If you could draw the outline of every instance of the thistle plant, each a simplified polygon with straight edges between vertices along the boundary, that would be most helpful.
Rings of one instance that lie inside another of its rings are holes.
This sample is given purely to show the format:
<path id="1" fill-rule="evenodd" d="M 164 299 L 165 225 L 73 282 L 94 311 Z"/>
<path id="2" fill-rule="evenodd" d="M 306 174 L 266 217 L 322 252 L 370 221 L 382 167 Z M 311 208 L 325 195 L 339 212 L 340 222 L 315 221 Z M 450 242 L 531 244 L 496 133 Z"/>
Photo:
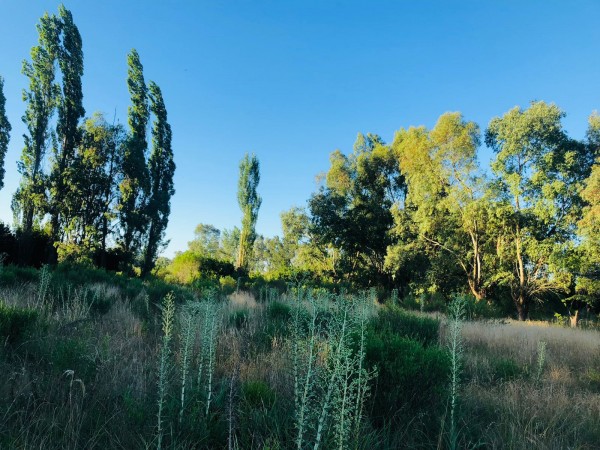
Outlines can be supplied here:
<path id="1" fill-rule="evenodd" d="M 216 355 L 216 339 L 221 310 L 220 306 L 217 302 L 215 296 L 211 293 L 208 299 L 201 302 L 198 306 L 198 323 L 201 324 L 201 347 L 198 356 L 198 361 L 197 384 L 199 392 L 205 391 L 206 398 L 205 415 L 208 415 L 213 393 L 213 377 Z M 204 386 L 203 384 L 204 376 L 206 379 Z"/>
<path id="2" fill-rule="evenodd" d="M 315 383 L 316 373 L 315 367 L 316 359 L 317 329 L 316 325 L 317 311 L 314 299 L 310 300 L 310 319 L 307 340 L 304 340 L 301 332 L 302 324 L 302 306 L 300 301 L 296 302 L 292 324 L 292 347 L 294 390 L 296 425 L 296 448 L 301 449 L 305 432 L 306 422 L 310 409 L 310 403 L 312 399 L 313 389 Z M 300 368 L 301 364 L 304 368 L 302 374 Z M 301 296 L 300 288 L 297 295 Z"/>
<path id="3" fill-rule="evenodd" d="M 292 319 L 291 328 L 292 363 L 294 383 L 295 415 L 296 434 L 295 443 L 296 449 L 302 449 L 309 443 L 314 450 L 321 448 L 330 438 L 337 448 L 342 449 L 349 447 L 351 441 L 357 442 L 365 401 L 368 394 L 368 384 L 376 373 L 367 371 L 364 363 L 366 339 L 366 326 L 369 315 L 368 306 L 370 302 L 370 296 L 364 295 L 359 298 L 345 298 L 343 294 L 332 300 L 309 296 L 309 311 L 305 311 L 298 300 Z M 327 320 L 316 320 L 321 311 L 326 312 Z M 307 328 L 304 320 L 308 320 Z"/>
<path id="4" fill-rule="evenodd" d="M 181 320 L 182 327 L 181 334 L 182 352 L 181 385 L 180 407 L 179 416 L 180 425 L 183 419 L 185 405 L 186 383 L 188 378 L 190 357 L 190 352 L 193 342 L 193 338 L 195 335 L 193 324 L 194 314 L 187 308 L 182 311 Z"/>
<path id="5" fill-rule="evenodd" d="M 535 379 L 538 383 L 540 381 L 542 376 L 546 357 L 546 343 L 547 342 L 543 341 L 538 342 L 537 355 L 537 359 L 536 374 Z"/>
<path id="6" fill-rule="evenodd" d="M 457 297 L 449 304 L 448 311 L 448 346 L 450 353 L 451 366 L 450 381 L 450 413 L 449 436 L 449 447 L 453 450 L 458 448 L 458 431 L 456 425 L 456 414 L 460 383 L 460 376 L 462 365 L 462 359 L 464 351 L 462 336 L 462 330 L 466 307 L 464 297 Z"/>
<path id="7" fill-rule="evenodd" d="M 52 277 L 50 270 L 48 265 L 44 265 L 40 270 L 38 287 L 37 292 L 37 301 L 40 306 L 44 305 L 49 291 L 50 284 Z"/>
<path id="8" fill-rule="evenodd" d="M 175 309 L 174 296 L 172 291 L 164 297 L 162 309 L 162 329 L 163 335 L 161 345 L 159 360 L 158 398 L 157 431 L 157 449 L 162 449 L 163 429 L 163 413 L 167 392 L 168 383 L 170 347 L 174 326 Z"/>

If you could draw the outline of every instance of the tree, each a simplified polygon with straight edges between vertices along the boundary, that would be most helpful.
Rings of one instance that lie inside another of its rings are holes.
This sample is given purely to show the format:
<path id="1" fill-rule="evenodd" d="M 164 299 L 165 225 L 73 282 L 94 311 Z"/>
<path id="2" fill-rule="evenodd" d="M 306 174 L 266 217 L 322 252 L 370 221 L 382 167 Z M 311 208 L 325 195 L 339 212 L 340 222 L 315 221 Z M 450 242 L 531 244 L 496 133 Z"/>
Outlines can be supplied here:
<path id="1" fill-rule="evenodd" d="M 51 237 L 55 244 L 61 241 L 60 232 L 65 223 L 71 220 L 65 207 L 67 191 L 73 192 L 72 188 L 73 178 L 77 175 L 73 169 L 75 158 L 75 151 L 80 139 L 79 121 L 86 114 L 83 105 L 82 79 L 84 69 L 83 62 L 82 40 L 77 27 L 74 23 L 71 12 L 60 4 L 59 13 L 55 20 L 60 31 L 57 54 L 58 63 L 62 76 L 62 92 L 59 93 L 57 102 L 58 118 L 56 131 L 58 144 L 54 149 L 54 156 L 49 180 L 50 186 L 49 210 L 51 217 Z"/>
<path id="2" fill-rule="evenodd" d="M 445 253 L 444 258 L 450 258 L 462 269 L 471 292 L 478 301 L 485 298 L 491 277 L 485 266 L 486 248 L 490 247 L 490 235 L 486 233 L 488 219 L 489 199 L 485 198 L 486 185 L 478 170 L 476 155 L 480 140 L 479 127 L 473 122 L 466 122 L 458 112 L 442 114 L 432 131 L 423 127 L 400 130 L 396 135 L 393 147 L 398 158 L 401 170 L 406 177 L 408 189 L 407 201 L 413 208 L 412 218 L 415 222 L 417 235 L 425 247 L 431 246 Z M 405 216 L 396 211 L 395 216 L 397 220 L 405 220 Z"/>
<path id="3" fill-rule="evenodd" d="M 388 247 L 391 243 L 390 231 L 393 225 L 391 210 L 393 204 L 402 200 L 404 193 L 404 180 L 398 169 L 396 160 L 390 147 L 385 145 L 379 136 L 369 134 L 365 136 L 359 134 L 352 154 L 348 157 L 338 151 L 333 152 L 330 157 L 331 166 L 326 175 L 326 184 L 308 200 L 311 217 L 311 233 L 314 238 L 314 243 L 321 248 L 322 255 L 328 259 L 328 255 L 336 254 L 332 249 L 337 250 L 337 263 L 340 267 L 340 272 L 346 274 L 350 279 L 366 286 L 375 285 L 390 286 L 392 281 L 385 267 L 385 258 Z"/>
<path id="4" fill-rule="evenodd" d="M 199 256 L 215 258 L 216 259 L 220 259 L 220 247 L 221 231 L 212 225 L 208 224 L 203 224 L 201 223 L 196 226 L 194 233 L 194 239 L 188 243 L 189 251 Z"/>
<path id="5" fill-rule="evenodd" d="M 31 51 L 31 62 L 23 61 L 23 74 L 29 78 L 29 90 L 23 91 L 23 99 L 27 104 L 23 120 L 27 128 L 27 132 L 24 136 L 25 144 L 18 166 L 18 170 L 22 177 L 20 185 L 13 198 L 12 206 L 16 218 L 20 220 L 22 230 L 25 235 L 29 235 L 33 228 L 35 217 L 40 218 L 45 213 L 46 205 L 46 177 L 42 171 L 44 158 L 49 144 L 55 137 L 49 126 L 51 118 L 60 98 L 60 87 L 55 82 L 56 62 L 59 51 L 59 41 L 60 25 L 55 16 L 51 16 L 46 13 L 41 19 L 37 26 L 38 34 L 38 45 L 33 47 Z"/>
<path id="6" fill-rule="evenodd" d="M 123 178 L 120 184 L 119 219 L 122 230 L 121 244 L 131 263 L 135 251 L 140 245 L 142 236 L 146 228 L 145 206 L 147 194 L 149 190 L 149 176 L 146 164 L 145 154 L 147 147 L 146 133 L 150 112 L 148 102 L 148 91 L 143 74 L 143 67 L 137 52 L 134 48 L 128 55 L 128 77 L 127 82 L 132 104 L 128 109 L 129 138 L 125 150 L 122 166 Z"/>
<path id="7" fill-rule="evenodd" d="M 153 269 L 159 249 L 165 244 L 164 237 L 170 214 L 170 199 L 175 192 L 173 180 L 175 167 L 171 142 L 172 138 L 171 128 L 167 120 L 167 113 L 161 90 L 154 82 L 150 82 L 150 98 L 151 104 L 150 109 L 154 117 L 152 132 L 152 150 L 148 164 L 148 170 L 150 186 L 149 196 L 146 208 L 146 216 L 149 222 L 144 251 L 142 270 L 142 275 L 146 275 Z"/>
<path id="8" fill-rule="evenodd" d="M 238 203 L 242 212 L 242 225 L 240 236 L 238 252 L 235 267 L 239 269 L 247 270 L 253 247 L 256 236 L 255 228 L 259 210 L 262 200 L 257 192 L 257 188 L 260 180 L 260 173 L 259 162 L 255 155 L 250 156 L 246 154 L 240 163 L 239 169 L 240 173 L 238 185 Z"/>
<path id="9" fill-rule="evenodd" d="M 6 115 L 5 104 L 6 100 L 3 89 L 4 87 L 4 79 L 0 75 L 0 189 L 2 189 L 4 185 L 4 178 L 5 172 L 4 163 L 10 137 L 11 126 Z"/>
<path id="10" fill-rule="evenodd" d="M 495 150 L 496 157 L 492 164 L 500 202 L 497 207 L 496 215 L 500 218 L 499 222 L 497 250 L 505 269 L 497 275 L 498 281 L 510 287 L 512 298 L 521 321 L 527 318 L 530 306 L 534 299 L 542 299 L 544 294 L 566 292 L 573 276 L 560 267 L 561 255 L 568 251 L 575 229 L 575 225 L 581 214 L 581 183 L 590 173 L 590 156 L 587 147 L 569 139 L 563 129 L 561 121 L 565 114 L 555 105 L 542 102 L 532 102 L 527 110 L 515 107 L 502 116 L 492 119 L 486 133 L 486 144 Z"/>
<path id="11" fill-rule="evenodd" d="M 596 157 L 595 163 L 592 167 L 590 175 L 585 181 L 581 192 L 581 196 L 585 203 L 582 216 L 577 225 L 578 244 L 578 256 L 575 269 L 577 274 L 576 281 L 575 295 L 570 299 L 580 307 L 584 305 L 593 306 L 600 304 L 600 117 L 595 113 L 590 117 L 587 135 L 587 143 L 590 155 Z M 574 317 L 574 325 L 577 325 L 578 309 Z"/>
<path id="12" fill-rule="evenodd" d="M 57 245 L 59 259 L 82 257 L 90 258 L 95 251 L 100 251 L 99 264 L 104 267 L 106 263 L 106 258 L 108 239 L 113 230 L 118 196 L 118 187 L 122 149 L 125 144 L 125 131 L 121 125 L 109 125 L 101 113 L 96 113 L 93 117 L 86 120 L 80 128 L 80 139 L 70 169 L 69 184 L 65 185 L 64 201 L 61 207 L 64 212 L 61 222 L 63 241 Z"/>

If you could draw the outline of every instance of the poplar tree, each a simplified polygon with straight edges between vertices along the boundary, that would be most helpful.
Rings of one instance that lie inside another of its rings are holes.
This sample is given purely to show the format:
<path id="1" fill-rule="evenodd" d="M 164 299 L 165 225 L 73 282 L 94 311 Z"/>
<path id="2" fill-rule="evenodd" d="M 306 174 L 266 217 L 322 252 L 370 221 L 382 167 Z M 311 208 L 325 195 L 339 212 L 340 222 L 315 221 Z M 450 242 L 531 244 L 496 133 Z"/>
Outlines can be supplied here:
<path id="1" fill-rule="evenodd" d="M 235 266 L 239 269 L 247 270 L 252 250 L 256 236 L 255 228 L 259 210 L 262 200 L 258 194 L 257 189 L 260 179 L 260 173 L 259 162 L 255 155 L 249 156 L 247 153 L 239 164 L 240 174 L 238 185 L 238 203 L 243 214 L 237 259 Z"/>
<path id="2" fill-rule="evenodd" d="M 29 234 L 32 230 L 35 216 L 39 217 L 44 214 L 46 199 L 45 191 L 46 187 L 46 178 L 43 172 L 42 167 L 48 146 L 55 136 L 49 126 L 52 115 L 57 105 L 60 94 L 60 87 L 55 82 L 56 62 L 59 50 L 59 40 L 60 26 L 55 16 L 51 16 L 46 13 L 41 19 L 37 26 L 38 34 L 38 45 L 33 47 L 31 51 L 31 62 L 23 61 L 22 73 L 29 78 L 29 89 L 23 92 L 23 99 L 27 104 L 25 113 L 22 119 L 27 128 L 27 132 L 24 136 L 25 144 L 18 166 L 18 170 L 22 177 L 20 185 L 13 197 L 13 211 L 24 233 Z"/>
<path id="3" fill-rule="evenodd" d="M 4 185 L 4 176 L 5 174 L 4 163 L 10 137 L 11 126 L 6 115 L 5 107 L 6 99 L 3 92 L 4 80 L 0 75 L 0 190 Z"/>
<path id="4" fill-rule="evenodd" d="M 142 270 L 142 276 L 147 275 L 154 267 L 158 252 L 165 243 L 164 238 L 170 212 L 170 199 L 175 192 L 173 180 L 175 168 L 171 143 L 172 139 L 171 128 L 167 120 L 167 113 L 161 90 L 154 82 L 149 82 L 150 110 L 154 117 L 152 132 L 152 150 L 148 163 L 148 169 L 150 189 L 146 212 L 146 216 L 148 220 L 148 230 L 144 250 Z"/>
<path id="5" fill-rule="evenodd" d="M 143 233 L 146 228 L 145 206 L 146 196 L 149 190 L 149 177 L 145 159 L 145 153 L 147 149 L 146 131 L 149 118 L 148 91 L 143 74 L 143 67 L 137 52 L 134 48 L 128 55 L 128 77 L 127 82 L 132 104 L 128 109 L 129 136 L 123 157 L 122 171 L 123 179 L 120 184 L 119 220 L 122 229 L 121 244 L 123 249 L 127 256 L 132 260 L 134 250 L 138 247 Z"/>
<path id="6" fill-rule="evenodd" d="M 58 144 L 55 148 L 50 177 L 50 207 L 52 239 L 55 243 L 61 241 L 60 234 L 61 228 L 69 219 L 68 214 L 80 215 L 86 211 L 68 211 L 65 206 L 70 184 L 74 183 L 75 174 L 73 168 L 75 157 L 75 150 L 80 141 L 79 121 L 84 116 L 82 84 L 83 64 L 82 40 L 78 28 L 74 23 L 71 12 L 61 4 L 56 22 L 60 30 L 60 40 L 57 53 L 58 63 L 62 76 L 62 91 L 58 98 L 57 107 L 58 113 L 57 132 Z"/>

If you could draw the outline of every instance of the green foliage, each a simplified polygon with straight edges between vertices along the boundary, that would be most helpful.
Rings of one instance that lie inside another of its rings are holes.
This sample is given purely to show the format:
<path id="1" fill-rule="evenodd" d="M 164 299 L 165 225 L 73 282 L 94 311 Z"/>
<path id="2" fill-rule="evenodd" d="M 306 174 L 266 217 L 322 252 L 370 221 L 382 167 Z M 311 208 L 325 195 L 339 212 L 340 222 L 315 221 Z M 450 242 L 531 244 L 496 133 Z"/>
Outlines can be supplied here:
<path id="1" fill-rule="evenodd" d="M 29 234 L 33 229 L 35 218 L 41 218 L 45 212 L 46 204 L 46 176 L 42 170 L 47 148 L 53 137 L 53 133 L 50 129 L 50 121 L 60 98 L 60 86 L 55 83 L 56 65 L 59 49 L 60 24 L 56 16 L 45 13 L 37 26 L 38 36 L 38 45 L 31 49 L 31 62 L 23 61 L 22 73 L 29 79 L 29 89 L 23 92 L 23 99 L 27 104 L 25 113 L 22 119 L 27 128 L 27 132 L 24 136 L 25 144 L 18 166 L 18 170 L 22 177 L 19 187 L 13 197 L 12 206 L 16 221 L 19 221 L 25 234 Z"/>
<path id="2" fill-rule="evenodd" d="M 247 325 L 250 314 L 250 311 L 247 309 L 239 309 L 230 313 L 228 322 L 232 326 L 238 329 L 242 329 Z"/>
<path id="3" fill-rule="evenodd" d="M 171 142 L 172 138 L 171 128 L 167 120 L 167 113 L 161 90 L 155 82 L 150 82 L 149 90 L 150 104 L 150 110 L 155 117 L 152 129 L 152 151 L 148 162 L 149 190 L 145 213 L 149 222 L 143 254 L 142 276 L 148 275 L 154 267 L 158 252 L 165 244 L 164 237 L 170 213 L 170 200 L 175 192 L 173 180 L 175 167 Z"/>
<path id="4" fill-rule="evenodd" d="M 414 340 L 425 346 L 429 346 L 436 345 L 439 340 L 439 334 L 440 320 L 424 316 L 420 316 L 404 311 L 400 307 L 392 305 L 387 305 L 381 310 L 377 316 L 372 319 L 368 329 L 372 333 L 378 333 L 396 335 Z"/>
<path id="5" fill-rule="evenodd" d="M 248 405 L 253 408 L 271 408 L 274 404 L 276 400 L 276 394 L 264 381 L 252 380 L 242 383 L 241 388 L 242 400 Z"/>
<path id="6" fill-rule="evenodd" d="M 82 78 L 84 69 L 83 62 L 82 40 L 78 28 L 74 23 L 71 12 L 62 5 L 59 5 L 59 15 L 55 19 L 60 30 L 60 38 L 58 42 L 57 58 L 62 77 L 62 91 L 58 98 L 57 106 L 58 118 L 56 129 L 56 135 L 59 145 L 54 147 L 51 170 L 49 177 L 49 202 L 48 207 L 51 217 L 51 234 L 53 242 L 60 242 L 61 229 L 73 219 L 71 207 L 75 201 L 68 198 L 71 194 L 78 195 L 76 185 L 78 173 L 75 167 L 75 151 L 81 137 L 79 121 L 85 114 L 83 106 Z M 81 212 L 77 209 L 75 215 Z"/>
<path id="7" fill-rule="evenodd" d="M 255 228 L 259 209 L 263 200 L 256 191 L 260 180 L 260 168 L 258 159 L 254 154 L 250 157 L 247 153 L 240 163 L 239 170 L 240 172 L 238 184 L 238 203 L 243 215 L 242 222 L 237 259 L 235 264 L 236 268 L 247 270 L 253 247 L 256 236 Z"/>
<path id="8" fill-rule="evenodd" d="M 442 258 L 451 261 L 460 267 L 471 291 L 479 299 L 484 298 L 489 284 L 490 263 L 488 254 L 492 251 L 490 247 L 492 236 L 486 232 L 490 202 L 485 197 L 487 187 L 478 167 L 476 155 L 480 140 L 479 127 L 473 122 L 466 122 L 460 113 L 444 113 L 431 131 L 423 127 L 403 129 L 396 133 L 393 148 L 407 181 L 408 193 L 404 209 L 397 205 L 394 215 L 396 222 L 396 235 L 401 238 L 406 233 L 407 219 L 414 222 L 413 232 L 431 259 Z M 402 253 L 408 251 L 411 243 L 400 238 L 397 249 L 392 249 L 387 263 L 390 270 L 399 271 L 404 264 Z"/>
<path id="9" fill-rule="evenodd" d="M 27 336 L 35 327 L 38 316 L 38 312 L 35 310 L 12 307 L 3 303 L 0 303 L 0 338 L 4 343 L 15 344 Z"/>
<path id="10" fill-rule="evenodd" d="M 368 134 L 366 137 L 359 133 L 352 155 L 346 156 L 338 150 L 330 155 L 330 168 L 326 176 L 326 185 L 321 187 L 318 193 L 313 194 L 309 201 L 311 220 L 310 232 L 317 247 L 316 251 L 328 255 L 334 255 L 335 265 L 330 269 L 334 273 L 342 273 L 364 287 L 374 285 L 390 286 L 389 274 L 384 268 L 385 258 L 388 246 L 392 243 L 389 232 L 393 224 L 391 209 L 392 205 L 404 197 L 404 180 L 398 169 L 392 150 L 384 144 L 379 136 Z M 337 249 L 338 255 L 332 252 Z"/>
<path id="11" fill-rule="evenodd" d="M 512 359 L 499 357 L 492 360 L 492 367 L 494 378 L 498 380 L 504 381 L 508 381 L 516 379 L 524 375 L 524 371 L 522 367 Z"/>
<path id="12" fill-rule="evenodd" d="M 4 80 L 2 76 L 0 76 L 0 190 L 4 185 L 4 176 L 5 172 L 4 163 L 10 137 L 11 126 L 6 115 L 6 111 L 5 106 L 6 102 L 6 98 L 4 94 Z"/>
<path id="13" fill-rule="evenodd" d="M 144 213 L 144 207 L 149 190 L 149 173 L 146 165 L 145 154 L 147 148 L 146 131 L 150 113 L 148 102 L 148 89 L 145 83 L 142 65 L 137 51 L 133 49 L 128 55 L 128 75 L 127 82 L 132 104 L 128 109 L 129 136 L 123 157 L 122 166 L 123 178 L 119 184 L 120 196 L 118 209 L 122 235 L 121 244 L 126 253 L 132 258 L 134 251 L 139 245 L 147 225 Z"/>
<path id="14" fill-rule="evenodd" d="M 85 380 L 90 380 L 97 368 L 95 363 L 91 356 L 87 343 L 83 340 L 78 338 L 57 338 L 46 351 L 50 350 L 50 361 L 55 371 L 61 374 L 68 370 L 73 370 Z"/>
<path id="15" fill-rule="evenodd" d="M 568 244 L 581 211 L 581 200 L 579 196 L 583 180 L 588 176 L 593 160 L 589 153 L 589 148 L 568 138 L 561 123 L 564 113 L 555 105 L 541 102 L 533 102 L 528 109 L 514 108 L 501 117 L 493 118 L 486 132 L 486 144 L 494 149 L 497 158 L 492 162 L 492 169 L 497 178 L 496 182 L 499 202 L 495 212 L 498 230 L 497 251 L 503 268 L 496 275 L 497 283 L 509 286 L 520 320 L 527 317 L 531 303 L 549 292 L 567 292 L 571 279 L 570 275 L 564 271 L 562 262 L 570 252 Z"/>
<path id="16" fill-rule="evenodd" d="M 373 329 L 368 335 L 366 343 L 366 362 L 369 367 L 377 367 L 379 376 L 373 383 L 373 397 L 371 407 L 372 420 L 377 426 L 392 421 L 409 420 L 417 414 L 431 414 L 435 416 L 442 411 L 450 372 L 450 363 L 447 353 L 436 346 L 425 347 L 419 342 L 400 335 L 389 329 L 380 330 Z M 430 417 L 432 424 L 436 421 Z"/>

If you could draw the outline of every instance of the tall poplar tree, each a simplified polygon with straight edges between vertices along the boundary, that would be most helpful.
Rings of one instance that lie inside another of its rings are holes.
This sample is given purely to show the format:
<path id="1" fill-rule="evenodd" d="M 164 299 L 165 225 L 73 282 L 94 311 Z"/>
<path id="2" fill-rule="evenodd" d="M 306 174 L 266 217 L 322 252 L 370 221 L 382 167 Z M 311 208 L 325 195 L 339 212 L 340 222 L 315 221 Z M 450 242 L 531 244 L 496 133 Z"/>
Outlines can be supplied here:
<path id="1" fill-rule="evenodd" d="M 5 171 L 4 167 L 5 157 L 7 150 L 10 137 L 11 126 L 6 115 L 5 107 L 6 99 L 3 92 L 4 84 L 4 79 L 0 75 L 0 190 L 4 185 L 4 179 Z"/>
<path id="2" fill-rule="evenodd" d="M 22 119 L 27 128 L 27 132 L 24 136 L 25 144 L 18 166 L 18 170 L 22 177 L 20 185 L 13 198 L 13 211 L 24 233 L 29 234 L 32 230 L 35 216 L 40 217 L 45 213 L 46 193 L 46 178 L 43 172 L 43 163 L 49 143 L 53 140 L 54 134 L 49 126 L 51 118 L 56 107 L 60 96 L 60 87 L 55 82 L 56 61 L 59 53 L 59 43 L 60 25 L 56 17 L 46 13 L 41 19 L 37 26 L 38 34 L 38 45 L 33 47 L 31 51 L 31 62 L 23 61 L 22 73 L 29 78 L 29 89 L 23 92 L 23 99 L 27 104 L 25 113 Z"/>
<path id="3" fill-rule="evenodd" d="M 164 236 L 170 213 L 170 199 L 175 192 L 173 180 L 175 168 L 171 143 L 172 139 L 171 128 L 167 120 L 167 113 L 161 90 L 153 81 L 149 83 L 150 104 L 150 110 L 154 116 L 152 132 L 152 151 L 148 163 L 148 168 L 150 189 L 146 211 L 146 215 L 148 222 L 148 230 L 144 250 L 142 269 L 142 276 L 147 275 L 154 267 L 158 252 L 164 243 Z"/>
<path id="4" fill-rule="evenodd" d="M 129 137 L 123 157 L 123 179 L 120 184 L 120 192 L 119 217 L 122 230 L 121 245 L 127 256 L 132 259 L 135 251 L 146 228 L 145 206 L 146 198 L 149 188 L 149 177 L 145 157 L 147 146 L 146 132 L 150 113 L 148 102 L 148 89 L 145 83 L 142 65 L 137 51 L 133 49 L 128 56 L 128 76 L 127 81 L 132 103 L 128 110 Z"/>
<path id="5" fill-rule="evenodd" d="M 62 91 L 58 99 L 57 110 L 58 110 L 57 135 L 58 144 L 55 148 L 50 177 L 50 201 L 49 209 L 51 217 L 51 227 L 52 239 L 55 243 L 61 241 L 60 234 L 61 228 L 69 219 L 69 212 L 65 206 L 65 198 L 69 191 L 69 185 L 73 183 L 76 175 L 73 170 L 75 158 L 75 150 L 80 141 L 79 121 L 84 116 L 82 84 L 83 64 L 82 40 L 78 28 L 74 23 L 71 12 L 60 4 L 57 25 L 60 30 L 60 39 L 57 53 L 59 66 L 62 76 Z M 73 211 L 72 213 L 78 214 L 82 211 Z"/>
<path id="6" fill-rule="evenodd" d="M 255 226 L 257 221 L 258 213 L 262 200 L 257 192 L 257 188 L 260 180 L 260 171 L 259 162 L 255 155 L 249 156 L 247 153 L 239 164 L 240 174 L 238 185 L 238 203 L 243 214 L 242 223 L 237 258 L 235 266 L 239 269 L 247 270 L 253 247 L 256 236 Z"/>

